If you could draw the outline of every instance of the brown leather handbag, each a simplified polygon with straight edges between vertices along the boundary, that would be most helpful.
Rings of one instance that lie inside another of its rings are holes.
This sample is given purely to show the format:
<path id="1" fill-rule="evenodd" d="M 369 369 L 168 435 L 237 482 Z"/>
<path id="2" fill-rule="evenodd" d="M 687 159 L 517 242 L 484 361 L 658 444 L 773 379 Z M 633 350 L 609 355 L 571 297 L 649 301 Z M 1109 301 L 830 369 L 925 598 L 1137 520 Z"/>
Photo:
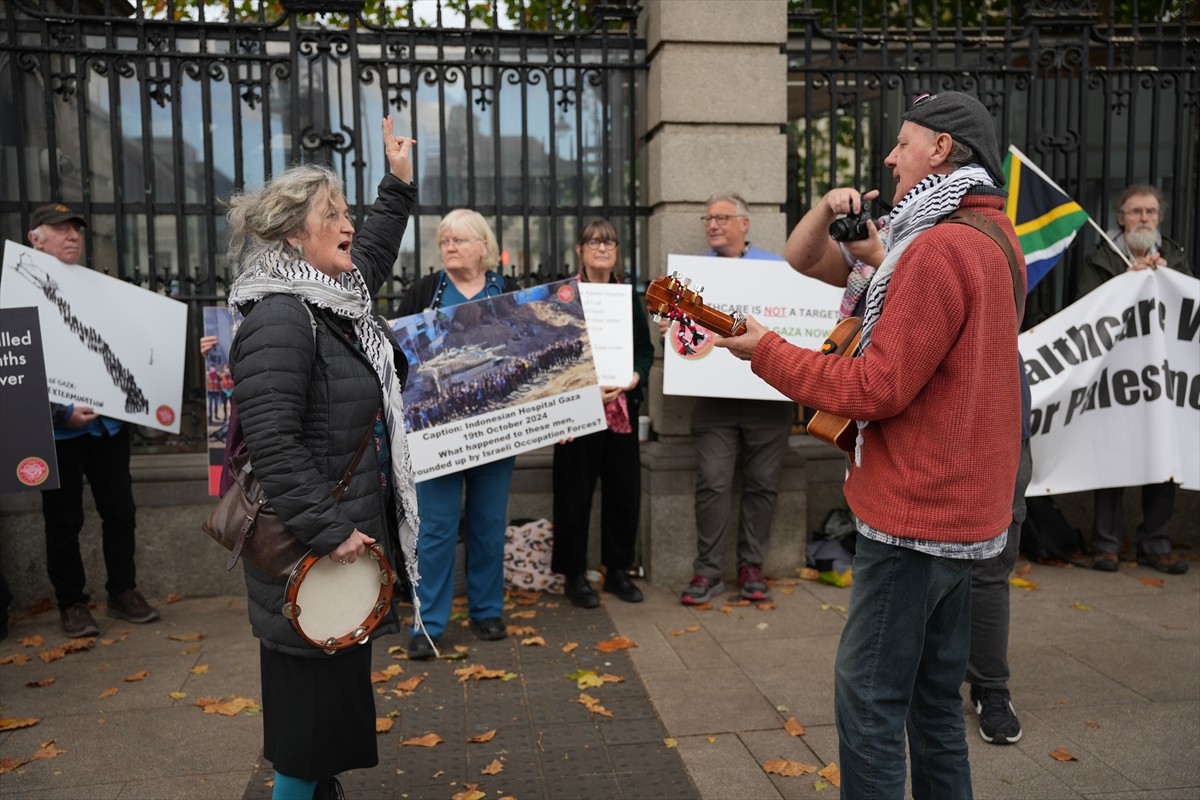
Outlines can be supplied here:
<path id="1" fill-rule="evenodd" d="M 274 510 L 249 464 L 249 453 L 244 450 L 229 458 L 229 467 L 234 477 L 234 484 L 228 488 L 202 526 L 205 532 L 230 552 L 226 570 L 232 569 L 241 556 L 260 569 L 279 577 L 287 577 L 310 549 L 290 531 Z M 339 502 L 372 437 L 373 430 L 368 430 L 347 470 L 330 492 L 335 502 Z"/>

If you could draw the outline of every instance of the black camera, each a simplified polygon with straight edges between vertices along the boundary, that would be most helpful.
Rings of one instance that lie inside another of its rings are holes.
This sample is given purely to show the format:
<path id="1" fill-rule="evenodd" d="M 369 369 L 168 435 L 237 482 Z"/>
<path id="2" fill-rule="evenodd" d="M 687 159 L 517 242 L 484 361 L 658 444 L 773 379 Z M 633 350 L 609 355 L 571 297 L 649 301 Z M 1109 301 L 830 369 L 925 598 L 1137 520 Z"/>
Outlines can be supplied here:
<path id="1" fill-rule="evenodd" d="M 829 236 L 835 241 L 841 242 L 866 240 L 869 236 L 869 230 L 867 226 L 874 224 L 871 218 L 870 205 L 867 201 L 862 201 L 860 214 L 856 216 L 845 216 L 834 221 L 829 228 Z"/>

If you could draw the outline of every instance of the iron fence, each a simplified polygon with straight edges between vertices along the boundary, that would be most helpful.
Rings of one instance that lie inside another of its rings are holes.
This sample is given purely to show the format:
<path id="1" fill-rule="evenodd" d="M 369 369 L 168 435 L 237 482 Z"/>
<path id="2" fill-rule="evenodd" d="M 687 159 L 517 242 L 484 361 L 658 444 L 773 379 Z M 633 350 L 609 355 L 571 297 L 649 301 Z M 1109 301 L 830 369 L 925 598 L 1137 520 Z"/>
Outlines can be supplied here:
<path id="1" fill-rule="evenodd" d="M 904 109 L 920 93 L 956 89 L 976 94 L 994 116 L 1002 149 L 1013 143 L 1046 172 L 1106 230 L 1116 224 L 1111 200 L 1124 187 L 1140 182 L 1158 186 L 1169 201 L 1164 231 L 1194 254 L 1200 245 L 1200 205 L 1197 201 L 1200 140 L 1200 11 L 1194 3 L 1066 0 L 986 0 L 976 4 L 936 2 L 914 4 L 790 0 L 788 41 L 790 162 L 788 213 L 792 225 L 831 187 L 881 188 L 884 201 L 892 198 L 892 175 L 882 162 L 893 146 Z M 1061 263 L 1032 294 L 1026 324 L 1036 324 L 1071 300 L 1074 273 L 1098 237 L 1085 226 Z"/>
<path id="2" fill-rule="evenodd" d="M 31 210 L 46 202 L 64 201 L 86 215 L 85 249 L 87 265 L 190 304 L 189 359 L 202 325 L 200 307 L 221 302 L 231 279 L 224 251 L 227 231 L 221 202 L 242 187 L 255 187 L 293 162 L 329 164 L 341 176 L 352 212 L 360 221 L 386 168 L 379 120 L 391 113 L 397 132 L 413 132 L 419 208 L 406 233 L 393 278 L 380 294 L 385 310 L 416 277 L 439 267 L 434 230 L 443 213 L 457 207 L 475 208 L 493 224 L 500 242 L 503 270 L 527 284 L 562 277 L 574 267 L 573 245 L 584 220 L 597 216 L 611 219 L 621 236 L 625 271 L 637 282 L 637 256 L 648 210 L 638 204 L 635 112 L 646 62 L 634 0 L 501 0 L 485 5 L 443 0 L 399 4 L 365 0 L 249 0 L 8 0 L 0 9 L 0 235 L 24 243 Z M 197 400 L 204 395 L 200 364 L 188 363 L 187 393 Z M 189 447 L 197 436 L 184 435 L 177 443 Z"/>

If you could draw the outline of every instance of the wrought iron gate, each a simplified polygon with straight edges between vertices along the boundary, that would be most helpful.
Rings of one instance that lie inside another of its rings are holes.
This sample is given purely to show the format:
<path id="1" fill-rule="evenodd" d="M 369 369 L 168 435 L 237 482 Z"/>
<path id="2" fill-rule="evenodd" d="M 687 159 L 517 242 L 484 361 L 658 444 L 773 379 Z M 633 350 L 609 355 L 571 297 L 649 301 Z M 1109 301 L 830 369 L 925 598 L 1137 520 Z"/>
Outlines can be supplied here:
<path id="1" fill-rule="evenodd" d="M 1066 0 L 986 0 L 976 4 L 940 2 L 905 4 L 794 0 L 789 3 L 789 113 L 791 138 L 789 216 L 792 224 L 832 186 L 881 187 L 885 201 L 891 199 L 891 176 L 882 163 L 893 145 L 906 105 L 919 93 L 955 88 L 976 94 L 996 117 L 1002 148 L 1014 143 L 1106 229 L 1115 224 L 1111 200 L 1121 189 L 1136 182 L 1157 185 L 1169 200 L 1164 232 L 1195 254 L 1200 246 L 1200 205 L 1197 201 L 1200 152 L 1200 13 L 1194 3 Z M 1062 307 L 1071 297 L 1073 272 L 1097 237 L 1085 227 L 1059 267 L 1036 290 L 1027 320 L 1031 325 Z"/>
<path id="2" fill-rule="evenodd" d="M 381 294 L 385 301 L 399 297 L 407 283 L 440 265 L 433 233 L 442 214 L 455 207 L 475 208 L 492 222 L 501 244 L 503 269 L 528 284 L 561 276 L 574 267 L 573 243 L 583 220 L 602 215 L 618 226 L 626 272 L 636 277 L 636 256 L 647 210 L 637 203 L 635 111 L 645 65 L 634 0 L 497 0 L 486 7 L 450 0 L 397 3 L 363 0 L 79 0 L 7 0 L 0 9 L 0 235 L 23 243 L 31 210 L 50 201 L 67 202 L 88 216 L 84 249 L 89 266 L 188 302 L 193 309 L 222 301 L 228 282 L 222 201 L 241 187 L 253 187 L 293 162 L 325 162 L 341 175 L 352 212 L 360 220 L 385 169 L 379 119 L 391 113 L 398 132 L 415 132 L 419 212 L 405 237 L 394 278 Z M 188 365 L 188 395 L 201 397 L 203 389 L 198 365 Z M 200 314 L 192 313 L 191 337 L 198 335 Z"/>

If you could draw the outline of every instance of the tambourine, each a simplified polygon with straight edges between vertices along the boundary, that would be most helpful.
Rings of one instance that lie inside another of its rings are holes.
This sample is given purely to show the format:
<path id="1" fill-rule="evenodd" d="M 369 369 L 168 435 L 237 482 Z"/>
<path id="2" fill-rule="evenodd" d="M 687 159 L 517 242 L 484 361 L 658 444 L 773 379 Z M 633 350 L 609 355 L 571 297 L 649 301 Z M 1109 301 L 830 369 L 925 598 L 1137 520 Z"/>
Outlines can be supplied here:
<path id="1" fill-rule="evenodd" d="M 352 563 L 339 563 L 324 555 L 306 554 L 293 569 L 286 584 L 286 601 L 281 611 L 303 639 L 330 654 L 365 642 L 387 614 L 392 603 L 394 574 L 383 552 L 374 545 L 368 545 L 365 553 Z"/>

